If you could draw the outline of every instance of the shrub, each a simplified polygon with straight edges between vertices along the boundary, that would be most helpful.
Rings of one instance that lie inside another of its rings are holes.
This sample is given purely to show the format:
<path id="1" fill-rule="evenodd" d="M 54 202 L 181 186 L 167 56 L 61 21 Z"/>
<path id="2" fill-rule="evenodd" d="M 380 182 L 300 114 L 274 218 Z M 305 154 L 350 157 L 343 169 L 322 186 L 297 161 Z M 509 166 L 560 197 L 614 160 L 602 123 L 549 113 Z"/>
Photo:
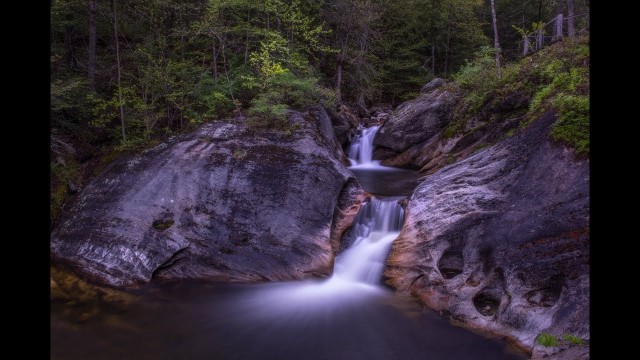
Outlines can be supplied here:
<path id="1" fill-rule="evenodd" d="M 536 342 L 539 344 L 546 347 L 554 347 L 559 346 L 559 341 L 557 337 L 549 333 L 543 332 L 537 337 Z"/>
<path id="2" fill-rule="evenodd" d="M 588 154 L 590 143 L 589 128 L 590 124 L 589 113 L 589 99 L 587 96 L 575 95 L 563 95 L 556 97 L 552 104 L 558 109 L 558 121 L 553 125 L 551 133 L 552 138 L 557 141 L 563 141 L 575 149 L 578 154 Z"/>
<path id="3" fill-rule="evenodd" d="M 291 108 L 301 109 L 318 102 L 325 101 L 332 101 L 332 92 L 317 85 L 317 79 L 313 77 L 298 76 L 286 69 L 270 77 L 263 87 L 263 91 L 258 94 L 251 102 L 251 108 L 248 110 L 251 117 L 249 124 L 253 126 L 259 126 L 275 127 L 281 129 L 285 129 L 288 123 L 286 116 L 287 110 Z"/>
<path id="4" fill-rule="evenodd" d="M 578 345 L 583 345 L 585 344 L 584 340 L 580 338 L 570 334 L 564 334 L 563 336 L 563 340 L 571 344 Z"/>

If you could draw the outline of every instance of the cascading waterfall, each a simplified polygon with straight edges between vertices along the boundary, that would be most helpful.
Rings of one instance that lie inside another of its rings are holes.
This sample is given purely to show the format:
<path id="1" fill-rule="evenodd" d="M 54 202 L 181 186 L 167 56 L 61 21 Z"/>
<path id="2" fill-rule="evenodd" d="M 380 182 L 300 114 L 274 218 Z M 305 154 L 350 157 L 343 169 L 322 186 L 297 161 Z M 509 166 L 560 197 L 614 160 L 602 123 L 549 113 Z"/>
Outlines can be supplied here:
<path id="1" fill-rule="evenodd" d="M 399 234 L 403 222 L 404 212 L 398 201 L 403 197 L 394 197 L 380 198 L 372 197 L 361 209 L 353 225 L 356 237 L 350 247 L 337 257 L 335 261 L 333 279 L 338 279 L 369 284 L 376 284 L 381 278 L 385 262 L 392 243 Z M 380 167 L 380 161 L 372 161 L 374 137 L 381 126 L 373 126 L 368 128 L 360 127 L 359 135 L 354 139 L 349 152 L 349 159 L 353 167 Z"/>
<path id="2" fill-rule="evenodd" d="M 153 299 L 152 306 L 135 306 L 126 314 L 131 320 L 131 326 L 113 328 L 112 321 L 94 320 L 107 317 L 92 317 L 84 326 L 91 325 L 85 333 L 109 340 L 102 343 L 118 345 L 95 348 L 94 341 L 77 341 L 79 335 L 74 329 L 69 336 L 55 338 L 57 343 L 71 351 L 79 348 L 76 356 L 60 356 L 66 359 L 84 359 L 103 355 L 107 358 L 121 358 L 123 348 L 134 352 L 126 358 L 170 358 L 244 360 L 262 359 L 267 360 L 329 359 L 336 360 L 391 360 L 439 359 L 456 360 L 483 359 L 520 360 L 528 357 L 506 354 L 500 345 L 460 328 L 454 328 L 445 320 L 423 312 L 414 302 L 397 296 L 379 285 L 390 249 L 404 223 L 404 211 L 398 200 L 411 194 L 416 185 L 415 178 L 406 170 L 382 166 L 372 159 L 373 139 L 379 127 L 362 128 L 350 151 L 351 170 L 366 191 L 381 196 L 372 196 L 362 206 L 349 232 L 342 240 L 348 247 L 335 258 L 333 273 L 329 279 L 204 287 L 200 284 L 182 284 Z"/>
<path id="3" fill-rule="evenodd" d="M 257 308 L 270 309 L 269 313 L 259 313 L 258 317 L 282 316 L 286 314 L 305 317 L 317 311 L 332 309 L 337 305 L 382 295 L 386 291 L 379 285 L 387 258 L 393 242 L 399 234 L 404 218 L 404 211 L 398 200 L 403 198 L 396 196 L 380 197 L 372 196 L 361 208 L 354 222 L 350 238 L 354 239 L 348 248 L 335 258 L 333 276 L 321 282 L 313 281 L 264 285 L 259 297 L 247 299 L 240 312 L 250 311 Z M 353 165 L 351 168 L 359 168 L 363 171 L 392 169 L 378 165 L 379 161 L 372 161 L 374 137 L 380 126 L 366 128 L 360 128 L 360 133 L 354 140 L 349 153 L 349 159 Z"/>
<path id="4" fill-rule="evenodd" d="M 364 167 L 372 167 L 379 166 L 380 162 L 372 159 L 373 155 L 373 144 L 374 138 L 380 126 L 373 126 L 366 128 L 360 126 L 358 135 L 353 140 L 348 155 L 351 165 L 351 166 Z"/>
<path id="5" fill-rule="evenodd" d="M 373 140 L 379 127 L 361 128 L 350 150 L 351 169 L 366 192 L 385 196 L 371 196 L 361 207 L 352 227 L 342 240 L 348 247 L 335 258 L 332 276 L 326 279 L 252 285 L 252 290 L 225 302 L 223 322 L 225 331 L 217 336 L 225 337 L 223 343 L 233 349 L 234 359 L 330 359 L 341 360 L 438 359 L 461 360 L 486 358 L 507 359 L 498 346 L 493 352 L 486 350 L 484 338 L 466 342 L 472 334 L 437 322 L 433 319 L 427 322 L 412 320 L 419 313 L 414 307 L 381 286 L 380 282 L 392 244 L 399 234 L 404 221 L 404 211 L 400 201 L 407 195 L 407 189 L 392 186 L 410 175 L 406 170 L 383 166 L 372 160 Z M 405 182 L 411 194 L 416 181 Z M 252 346 L 246 346 L 248 338 L 252 340 Z M 481 344 L 475 347 L 467 344 Z"/>
<path id="6" fill-rule="evenodd" d="M 384 199 L 372 198 L 361 209 L 353 225 L 356 238 L 348 249 L 338 256 L 335 261 L 333 279 L 338 279 L 369 284 L 377 284 L 381 278 L 388 253 L 393 242 L 398 235 L 403 222 L 404 212 L 398 201 L 402 197 L 393 197 Z"/>

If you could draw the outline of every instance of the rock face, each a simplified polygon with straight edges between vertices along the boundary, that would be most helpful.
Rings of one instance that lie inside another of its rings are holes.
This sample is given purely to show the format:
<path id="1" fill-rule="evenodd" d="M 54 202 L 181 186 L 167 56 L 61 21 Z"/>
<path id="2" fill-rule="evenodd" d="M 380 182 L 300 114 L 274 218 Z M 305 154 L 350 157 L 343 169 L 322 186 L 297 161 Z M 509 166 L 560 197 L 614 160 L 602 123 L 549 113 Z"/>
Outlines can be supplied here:
<path id="1" fill-rule="evenodd" d="M 425 178 L 409 200 L 404 228 L 394 243 L 385 274 L 390 285 L 417 297 L 430 308 L 448 313 L 454 318 L 469 325 L 512 337 L 536 356 L 535 339 L 542 331 L 559 336 L 569 334 L 585 339 L 589 337 L 589 161 L 575 158 L 573 151 L 550 142 L 548 133 L 555 116 L 549 112 L 520 133 Z M 580 353 L 588 357 L 588 351 L 573 349 L 564 358 Z"/>
<path id="2" fill-rule="evenodd" d="M 377 149 L 374 155 L 374 159 L 385 159 L 403 152 L 416 145 L 421 144 L 427 141 L 443 129 L 448 120 L 448 111 L 456 99 L 450 92 L 438 85 L 444 82 L 440 79 L 436 79 L 424 86 L 432 89 L 423 93 L 416 99 L 403 103 L 395 110 L 390 118 L 379 130 L 374 140 L 374 145 Z"/>
<path id="3" fill-rule="evenodd" d="M 482 148 L 499 141 L 510 131 L 515 131 L 527 110 L 531 99 L 527 94 L 515 92 L 503 97 L 497 97 L 486 103 L 462 126 L 455 131 L 451 131 L 449 122 L 453 121 L 453 114 L 466 108 L 465 104 L 460 105 L 460 96 L 446 89 L 444 80 L 436 78 L 421 88 L 422 95 L 415 99 L 401 104 L 389 123 L 380 130 L 375 142 L 374 158 L 382 161 L 383 165 L 415 169 L 424 174 L 431 174 L 445 166 L 470 156 Z"/>
<path id="4" fill-rule="evenodd" d="M 435 78 L 422 87 L 420 92 L 423 93 L 428 93 L 432 91 L 445 85 L 446 83 L 443 79 L 439 78 Z"/>
<path id="5" fill-rule="evenodd" d="M 344 148 L 348 146 L 360 123 L 360 119 L 352 109 L 345 105 L 341 105 L 336 113 L 331 109 L 327 109 L 332 122 L 334 132 L 340 145 Z"/>
<path id="6" fill-rule="evenodd" d="M 290 112 L 291 125 L 299 129 L 289 136 L 277 131 L 249 129 L 241 122 L 221 122 L 206 124 L 193 133 L 177 136 L 136 156 L 117 161 L 85 187 L 75 203 L 61 218 L 60 224 L 51 234 L 51 252 L 53 260 L 68 264 L 84 275 L 101 283 L 119 287 L 133 287 L 157 277 L 167 279 L 194 278 L 240 282 L 301 279 L 329 274 L 339 245 L 339 235 L 353 222 L 364 192 L 338 158 L 342 156 L 337 140 L 327 133 L 326 113 L 319 119 L 308 114 Z M 324 110 L 316 108 L 316 116 Z"/>

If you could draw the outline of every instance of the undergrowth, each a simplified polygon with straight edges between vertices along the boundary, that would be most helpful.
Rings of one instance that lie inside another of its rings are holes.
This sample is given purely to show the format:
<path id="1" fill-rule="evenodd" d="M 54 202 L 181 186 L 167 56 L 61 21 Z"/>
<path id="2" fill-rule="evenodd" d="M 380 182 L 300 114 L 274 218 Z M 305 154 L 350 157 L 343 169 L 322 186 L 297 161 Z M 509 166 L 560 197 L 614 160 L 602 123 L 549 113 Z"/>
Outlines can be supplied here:
<path id="1" fill-rule="evenodd" d="M 579 154 L 588 155 L 590 146 L 589 137 L 590 118 L 589 113 L 589 45 L 587 36 L 573 39 L 567 39 L 547 47 L 532 55 L 504 66 L 502 70 L 502 78 L 498 79 L 491 48 L 486 47 L 477 52 L 474 60 L 468 63 L 454 76 L 455 85 L 450 88 L 462 97 L 452 112 L 450 122 L 442 134 L 447 138 L 462 135 L 475 129 L 465 130 L 466 124 L 472 119 L 486 123 L 505 121 L 510 117 L 523 116 L 519 127 L 524 128 L 548 110 L 557 112 L 557 120 L 553 125 L 551 133 L 552 139 L 572 148 Z"/>

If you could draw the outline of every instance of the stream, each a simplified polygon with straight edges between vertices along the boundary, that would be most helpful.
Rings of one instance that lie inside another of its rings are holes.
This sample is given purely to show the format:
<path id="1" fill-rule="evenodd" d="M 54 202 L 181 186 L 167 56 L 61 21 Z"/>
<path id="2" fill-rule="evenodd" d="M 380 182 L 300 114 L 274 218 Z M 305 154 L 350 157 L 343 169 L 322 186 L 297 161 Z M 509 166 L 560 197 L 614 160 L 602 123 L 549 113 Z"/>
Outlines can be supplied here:
<path id="1" fill-rule="evenodd" d="M 51 358 L 56 359 L 280 359 L 338 360 L 447 359 L 523 359 L 528 358 L 499 339 L 493 339 L 450 324 L 448 320 L 431 311 L 423 309 L 415 300 L 395 293 L 382 285 L 382 276 L 389 251 L 403 224 L 404 212 L 398 201 L 409 196 L 417 184 L 418 174 L 412 171 L 381 166 L 378 161 L 372 160 L 373 140 L 378 127 L 362 128 L 353 142 L 349 156 L 352 170 L 365 190 L 374 195 L 362 207 L 353 226 L 342 240 L 348 246 L 336 257 L 332 276 L 326 279 L 291 282 L 239 285 L 186 281 L 167 284 L 150 284 L 124 309 L 109 309 L 106 304 L 97 304 L 99 316 L 85 318 L 74 316 L 74 312 L 87 312 L 82 306 L 70 311 L 67 304 L 51 303 Z"/>

